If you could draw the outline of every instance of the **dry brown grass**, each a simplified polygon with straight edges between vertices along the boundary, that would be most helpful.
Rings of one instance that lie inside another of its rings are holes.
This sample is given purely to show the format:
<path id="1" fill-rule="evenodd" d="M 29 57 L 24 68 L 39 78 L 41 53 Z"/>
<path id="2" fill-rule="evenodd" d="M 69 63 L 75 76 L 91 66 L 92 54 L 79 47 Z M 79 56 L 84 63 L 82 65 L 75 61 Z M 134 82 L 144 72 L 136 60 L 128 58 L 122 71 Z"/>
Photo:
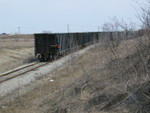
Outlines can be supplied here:
<path id="1" fill-rule="evenodd" d="M 29 63 L 35 60 L 34 53 L 34 48 L 22 48 L 18 49 L 0 49 L 0 73 L 7 71 L 8 71 L 17 67 L 21 66 L 21 65 Z"/>
<path id="2" fill-rule="evenodd" d="M 0 36 L 0 48 L 8 48 L 12 49 L 13 48 L 24 48 L 33 47 L 34 45 L 34 36 L 32 35 L 11 35 L 9 36 Z"/>
<path id="3" fill-rule="evenodd" d="M 0 39 L 0 73 L 10 70 L 27 63 L 31 62 L 35 59 L 34 56 L 34 40 L 33 35 L 11 35 L 9 36 L 1 36 Z"/>

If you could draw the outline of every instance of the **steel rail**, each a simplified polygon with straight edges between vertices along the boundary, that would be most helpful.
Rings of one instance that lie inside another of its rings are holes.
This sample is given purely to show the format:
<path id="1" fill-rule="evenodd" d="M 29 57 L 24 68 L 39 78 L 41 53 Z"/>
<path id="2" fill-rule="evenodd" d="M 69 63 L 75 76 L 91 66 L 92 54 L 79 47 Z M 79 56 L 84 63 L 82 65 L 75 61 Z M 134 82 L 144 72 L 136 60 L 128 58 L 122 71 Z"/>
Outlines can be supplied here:
<path id="1" fill-rule="evenodd" d="M 19 71 L 28 67 L 34 66 L 35 65 L 39 63 L 40 62 L 36 62 L 36 63 L 25 66 L 14 70 L 0 75 L 0 77 L 6 76 L 12 73 Z"/>
<path id="2" fill-rule="evenodd" d="M 39 68 L 46 65 L 50 64 L 52 62 L 48 62 L 46 63 L 41 65 L 33 68 L 24 72 L 21 73 L 14 76 L 12 76 L 0 81 L 0 83 L 3 83 L 4 82 L 12 79 L 25 74 Z M 23 69 L 25 69 L 24 67 Z M 8 73 L 7 75 L 9 75 Z M 30 67 L 30 66 L 29 65 L 29 67 Z M 20 70 L 21 70 L 21 69 L 20 68 Z M 11 74 L 11 73 L 10 72 L 10 74 Z M 1 76 L 1 78 L 2 78 L 2 77 Z"/>

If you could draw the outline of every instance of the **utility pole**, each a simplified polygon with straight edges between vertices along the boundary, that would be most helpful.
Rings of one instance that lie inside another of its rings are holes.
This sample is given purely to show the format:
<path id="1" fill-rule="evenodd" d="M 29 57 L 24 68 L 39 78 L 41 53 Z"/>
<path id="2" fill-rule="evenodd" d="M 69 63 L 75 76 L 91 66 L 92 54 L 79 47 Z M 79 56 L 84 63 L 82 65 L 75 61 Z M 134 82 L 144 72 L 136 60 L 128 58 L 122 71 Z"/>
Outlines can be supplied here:
<path id="1" fill-rule="evenodd" d="M 98 33 L 100 29 L 100 26 L 98 26 Z"/>
<path id="2" fill-rule="evenodd" d="M 68 33 L 70 32 L 70 28 L 69 27 L 71 26 L 67 25 L 67 29 Z"/>
<path id="3" fill-rule="evenodd" d="M 18 28 L 18 32 L 20 35 L 20 31 L 21 27 L 17 27 Z"/>

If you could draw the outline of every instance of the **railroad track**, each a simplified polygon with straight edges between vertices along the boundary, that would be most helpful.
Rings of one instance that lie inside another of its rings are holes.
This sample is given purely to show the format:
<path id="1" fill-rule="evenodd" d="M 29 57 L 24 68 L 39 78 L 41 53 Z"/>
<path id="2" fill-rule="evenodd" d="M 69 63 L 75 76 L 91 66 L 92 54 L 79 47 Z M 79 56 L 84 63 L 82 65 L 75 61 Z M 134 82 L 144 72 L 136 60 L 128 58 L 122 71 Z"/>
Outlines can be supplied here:
<path id="1" fill-rule="evenodd" d="M 52 62 L 46 62 L 44 63 L 40 62 L 37 62 L 33 63 L 29 65 L 16 69 L 12 71 L 6 72 L 8 73 L 0 74 L 0 83 L 2 83 L 6 81 L 10 80 L 19 76 L 23 75 L 27 73 L 35 70 L 46 65 L 50 64 Z"/>

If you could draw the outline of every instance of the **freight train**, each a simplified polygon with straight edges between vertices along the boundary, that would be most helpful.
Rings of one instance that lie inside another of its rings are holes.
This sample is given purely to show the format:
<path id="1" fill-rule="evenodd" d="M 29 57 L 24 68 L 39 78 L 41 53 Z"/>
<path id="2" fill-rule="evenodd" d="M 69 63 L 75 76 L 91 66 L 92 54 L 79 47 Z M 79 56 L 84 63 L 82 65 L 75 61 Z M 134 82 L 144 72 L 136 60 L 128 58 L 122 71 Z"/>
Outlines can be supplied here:
<path id="1" fill-rule="evenodd" d="M 52 34 L 48 33 L 38 34 L 34 34 L 35 42 L 35 56 L 41 61 L 45 61 L 52 60 L 56 59 L 56 58 L 64 55 L 77 48 L 80 48 L 86 46 L 95 42 L 98 42 L 98 33 L 96 32 L 90 32 L 88 33 L 56 33 Z"/>
<path id="2" fill-rule="evenodd" d="M 129 31 L 131 32 L 121 32 L 117 31 L 119 32 L 92 32 L 74 33 L 48 33 L 34 34 L 35 42 L 35 54 L 36 58 L 37 58 L 41 61 L 45 61 L 52 60 L 56 59 L 56 58 L 64 55 L 69 53 L 77 48 L 85 47 L 86 46 L 95 42 L 97 42 L 101 41 L 106 40 L 105 42 L 109 44 L 108 42 L 111 41 L 113 41 L 111 42 L 118 40 L 116 41 L 123 40 L 129 38 L 135 38 L 139 36 L 139 32 L 133 31 L 135 32 Z"/>

